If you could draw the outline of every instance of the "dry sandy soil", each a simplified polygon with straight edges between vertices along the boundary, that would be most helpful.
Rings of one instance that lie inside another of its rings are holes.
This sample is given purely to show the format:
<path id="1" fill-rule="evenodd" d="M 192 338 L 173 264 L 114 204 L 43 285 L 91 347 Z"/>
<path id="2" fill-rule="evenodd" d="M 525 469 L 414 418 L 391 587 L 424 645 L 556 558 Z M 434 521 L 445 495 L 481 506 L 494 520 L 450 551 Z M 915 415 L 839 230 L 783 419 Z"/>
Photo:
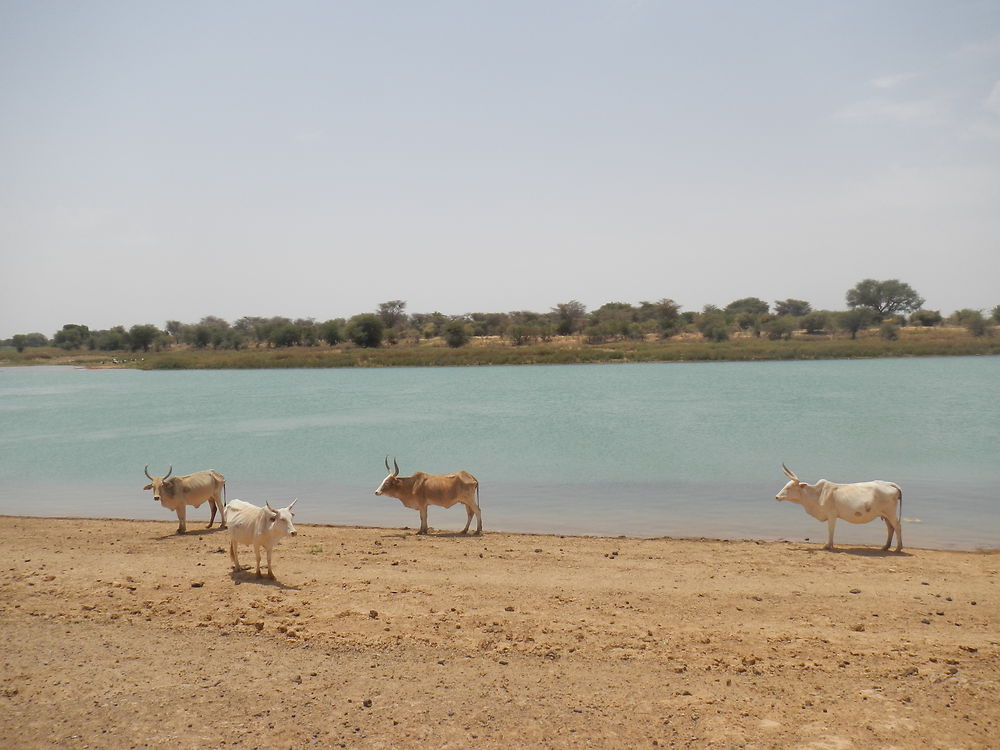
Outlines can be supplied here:
<path id="1" fill-rule="evenodd" d="M 198 529 L 177 537 L 174 522 L 1 518 L 3 579 L 0 590 L 0 748 L 122 748 L 516 748 L 623 747 L 980 748 L 1000 746 L 1000 554 L 916 550 L 896 554 L 850 547 L 831 553 L 808 544 L 537 536 L 490 533 L 475 538 L 440 532 L 421 538 L 409 530 L 306 526 L 275 551 L 276 582 L 230 571 L 227 531 Z"/>

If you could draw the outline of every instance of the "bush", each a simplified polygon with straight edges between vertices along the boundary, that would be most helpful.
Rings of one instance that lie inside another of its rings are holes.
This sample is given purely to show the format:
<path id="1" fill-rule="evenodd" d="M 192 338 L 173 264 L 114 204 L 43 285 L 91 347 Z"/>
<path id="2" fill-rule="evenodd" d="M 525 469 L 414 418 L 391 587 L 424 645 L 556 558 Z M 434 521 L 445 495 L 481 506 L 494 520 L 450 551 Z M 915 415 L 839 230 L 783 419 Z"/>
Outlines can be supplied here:
<path id="1" fill-rule="evenodd" d="M 940 325 L 943 319 L 939 311 L 927 310 L 920 309 L 911 314 L 909 320 L 911 324 L 924 327 L 931 327 Z"/>
<path id="2" fill-rule="evenodd" d="M 880 328 L 880 336 L 883 340 L 890 341 L 896 341 L 899 337 L 899 326 L 892 322 L 884 322 Z"/>
<path id="3" fill-rule="evenodd" d="M 470 338 L 468 330 L 463 320 L 452 320 L 444 327 L 444 338 L 449 347 L 458 348 L 467 344 Z"/>
<path id="4" fill-rule="evenodd" d="M 365 348 L 374 348 L 380 346 L 384 335 L 384 325 L 381 319 L 374 314 L 369 313 L 355 316 L 349 321 L 347 329 L 347 336 L 355 345 Z"/>
<path id="5" fill-rule="evenodd" d="M 802 328 L 809 334 L 817 334 L 822 333 L 830 328 L 830 316 L 824 312 L 812 312 L 802 318 L 800 323 Z"/>
<path id="6" fill-rule="evenodd" d="M 729 337 L 729 328 L 725 316 L 721 311 L 715 310 L 707 310 L 699 319 L 696 324 L 699 331 L 707 340 L 719 343 L 727 341 Z"/>
<path id="7" fill-rule="evenodd" d="M 764 325 L 764 330 L 769 340 L 790 340 L 795 329 L 795 322 L 792 318 L 785 316 L 772 319 Z"/>

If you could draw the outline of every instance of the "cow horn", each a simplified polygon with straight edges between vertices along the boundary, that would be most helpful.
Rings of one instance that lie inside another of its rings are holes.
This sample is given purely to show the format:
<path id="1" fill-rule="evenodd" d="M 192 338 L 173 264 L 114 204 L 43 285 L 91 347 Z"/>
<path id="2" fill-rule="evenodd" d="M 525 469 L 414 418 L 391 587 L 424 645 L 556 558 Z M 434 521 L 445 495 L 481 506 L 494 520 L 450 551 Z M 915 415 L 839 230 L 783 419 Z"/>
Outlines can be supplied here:
<path id="1" fill-rule="evenodd" d="M 385 466 L 387 473 L 391 474 L 391 470 L 388 463 L 388 456 L 386 456 L 385 459 Z"/>
<path id="2" fill-rule="evenodd" d="M 165 480 L 170 477 L 170 476 L 172 473 L 172 465 L 170 465 L 170 469 L 169 467 L 167 474 L 162 478 Z"/>
<path id="3" fill-rule="evenodd" d="M 298 498 L 295 498 L 288 507 L 288 509 L 290 512 L 296 503 Z"/>
<path id="4" fill-rule="evenodd" d="M 796 475 L 782 462 L 782 467 L 784 472 L 788 478 L 796 482 L 800 481 Z"/>
<path id="5" fill-rule="evenodd" d="M 398 464 L 394 456 L 394 471 L 393 475 L 394 477 L 398 476 L 400 470 L 399 469 Z"/>
<path id="6" fill-rule="evenodd" d="M 153 478 L 149 473 L 148 470 L 148 465 L 146 465 L 145 468 L 145 474 L 152 482 Z"/>

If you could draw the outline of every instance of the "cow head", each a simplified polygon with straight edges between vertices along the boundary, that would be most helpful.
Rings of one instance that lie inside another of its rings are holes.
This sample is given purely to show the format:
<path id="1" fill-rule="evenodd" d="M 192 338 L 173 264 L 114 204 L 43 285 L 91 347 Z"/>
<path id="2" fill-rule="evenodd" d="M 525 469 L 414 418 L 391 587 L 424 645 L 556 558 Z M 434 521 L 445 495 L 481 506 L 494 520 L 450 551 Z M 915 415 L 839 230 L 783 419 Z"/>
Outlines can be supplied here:
<path id="1" fill-rule="evenodd" d="M 265 508 L 269 515 L 270 527 L 270 531 L 280 536 L 297 536 L 297 531 L 294 526 L 293 521 L 294 514 L 292 510 L 297 501 L 297 497 L 290 505 L 284 508 L 276 509 L 272 508 L 268 502 L 265 503 Z"/>
<path id="2" fill-rule="evenodd" d="M 155 477 L 149 474 L 148 465 L 145 466 L 145 473 L 151 483 L 145 486 L 143 490 L 153 490 L 153 501 L 160 501 L 162 493 L 165 489 L 168 496 L 173 495 L 173 479 L 169 479 L 172 473 L 172 464 L 166 475 L 159 477 Z"/>
<path id="3" fill-rule="evenodd" d="M 399 476 L 399 468 L 395 458 L 393 464 L 395 470 L 389 470 L 388 459 L 387 455 L 385 459 L 385 464 L 388 475 L 374 492 L 375 495 L 379 496 L 390 493 L 399 483 L 398 474 Z"/>
<path id="4" fill-rule="evenodd" d="M 786 466 L 782 464 L 783 471 L 789 480 L 776 497 L 776 501 L 788 501 L 796 503 L 800 503 L 802 498 L 802 489 L 809 486 L 805 483 L 800 481 L 798 477 Z"/>

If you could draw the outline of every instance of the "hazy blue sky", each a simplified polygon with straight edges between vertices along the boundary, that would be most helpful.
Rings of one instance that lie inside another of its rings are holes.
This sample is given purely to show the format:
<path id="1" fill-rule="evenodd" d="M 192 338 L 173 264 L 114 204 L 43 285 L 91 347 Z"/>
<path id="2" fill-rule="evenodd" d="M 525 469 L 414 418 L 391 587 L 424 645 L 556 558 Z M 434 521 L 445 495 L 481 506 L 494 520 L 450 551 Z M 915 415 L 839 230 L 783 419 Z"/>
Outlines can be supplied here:
<path id="1" fill-rule="evenodd" d="M 36 330 L 49 335 L 69 321 L 96 327 L 249 315 L 330 318 L 371 311 L 383 300 L 406 299 L 408 312 L 542 311 L 575 298 L 591 309 L 609 301 L 673 300 L 691 310 L 747 296 L 806 299 L 818 308 L 843 309 L 845 291 L 863 278 L 901 278 L 922 294 L 931 310 L 1000 305 L 1000 3 L 995 0 L 694 1 L 578 0 L 282 2 L 1 0 L 0 5 L 0 338 Z"/>

